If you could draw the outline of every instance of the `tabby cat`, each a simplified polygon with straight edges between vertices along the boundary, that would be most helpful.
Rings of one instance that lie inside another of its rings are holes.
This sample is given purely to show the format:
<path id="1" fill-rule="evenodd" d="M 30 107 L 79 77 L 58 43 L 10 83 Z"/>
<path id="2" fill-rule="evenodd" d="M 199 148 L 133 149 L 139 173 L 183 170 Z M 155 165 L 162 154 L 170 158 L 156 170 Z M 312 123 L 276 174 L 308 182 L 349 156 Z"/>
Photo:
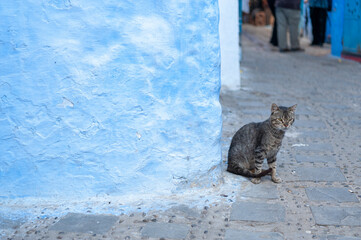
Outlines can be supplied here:
<path id="1" fill-rule="evenodd" d="M 228 154 L 228 166 L 227 171 L 236 174 L 252 178 L 252 182 L 256 184 L 260 183 L 260 178 L 270 173 L 273 182 L 277 183 L 282 182 L 280 178 L 276 176 L 276 156 L 281 146 L 286 130 L 289 129 L 295 120 L 295 110 L 297 105 L 290 107 L 277 106 L 274 102 L 271 107 L 271 114 L 269 118 L 263 122 L 246 124 L 236 132 L 232 139 Z M 269 169 L 265 170 L 262 170 L 262 166 L 265 158 L 267 159 Z"/>

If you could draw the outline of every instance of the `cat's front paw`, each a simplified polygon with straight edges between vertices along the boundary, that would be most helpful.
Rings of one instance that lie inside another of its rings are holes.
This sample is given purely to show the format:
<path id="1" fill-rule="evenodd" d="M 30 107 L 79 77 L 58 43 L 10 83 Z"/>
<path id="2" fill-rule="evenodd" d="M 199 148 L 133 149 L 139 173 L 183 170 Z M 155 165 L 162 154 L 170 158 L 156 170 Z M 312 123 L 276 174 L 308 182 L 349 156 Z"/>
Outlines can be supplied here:
<path id="1" fill-rule="evenodd" d="M 251 182 L 255 184 L 259 184 L 261 181 L 261 179 L 259 178 L 253 178 L 252 177 Z"/>
<path id="2" fill-rule="evenodd" d="M 281 183 L 282 181 L 282 179 L 278 177 L 272 177 L 272 181 L 275 183 Z"/>

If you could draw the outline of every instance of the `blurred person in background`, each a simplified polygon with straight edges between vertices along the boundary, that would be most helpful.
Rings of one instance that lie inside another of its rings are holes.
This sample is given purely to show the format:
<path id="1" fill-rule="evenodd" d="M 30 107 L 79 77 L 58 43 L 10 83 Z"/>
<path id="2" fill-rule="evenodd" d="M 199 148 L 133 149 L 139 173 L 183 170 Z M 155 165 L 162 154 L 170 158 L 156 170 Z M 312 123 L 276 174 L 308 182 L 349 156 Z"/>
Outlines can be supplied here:
<path id="1" fill-rule="evenodd" d="M 270 41 L 271 44 L 276 47 L 278 46 L 277 29 L 277 22 L 275 10 L 275 1 L 277 0 L 267 0 L 268 5 L 274 17 L 273 29 L 272 34 Z"/>
<path id="2" fill-rule="evenodd" d="M 299 26 L 301 13 L 300 10 L 300 6 L 301 0 L 276 0 L 275 5 L 276 9 L 277 27 L 277 33 L 279 50 L 280 52 L 297 51 L 304 51 L 300 48 L 299 33 Z M 287 29 L 289 29 L 290 37 L 291 49 L 288 48 L 287 41 Z"/>
<path id="3" fill-rule="evenodd" d="M 310 8 L 310 15 L 312 27 L 313 42 L 312 40 L 311 46 L 318 46 L 322 47 L 325 40 L 326 25 L 327 15 L 328 4 L 328 0 L 305 0 L 306 3 L 308 1 Z"/>

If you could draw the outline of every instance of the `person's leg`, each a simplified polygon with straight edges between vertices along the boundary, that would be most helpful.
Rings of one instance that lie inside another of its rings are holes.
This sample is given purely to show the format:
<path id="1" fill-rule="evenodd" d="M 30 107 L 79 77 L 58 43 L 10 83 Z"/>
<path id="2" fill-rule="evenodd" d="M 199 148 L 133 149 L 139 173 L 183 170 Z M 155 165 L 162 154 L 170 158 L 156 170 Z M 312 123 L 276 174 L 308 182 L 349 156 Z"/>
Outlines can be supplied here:
<path id="1" fill-rule="evenodd" d="M 267 0 L 268 4 L 274 18 L 274 20 L 272 34 L 270 41 L 271 44 L 275 46 L 278 46 L 277 31 L 277 24 L 275 8 L 274 3 L 275 5 L 275 0 Z"/>
<path id="2" fill-rule="evenodd" d="M 285 51 L 287 48 L 288 50 L 287 43 L 287 23 L 287 19 L 284 12 L 286 9 L 277 7 L 276 9 L 277 27 L 277 32 L 278 44 L 280 51 Z"/>
<path id="3" fill-rule="evenodd" d="M 268 5 L 273 15 L 274 17 L 275 15 L 275 0 L 267 0 Z"/>
<path id="4" fill-rule="evenodd" d="M 318 36 L 318 28 L 317 30 L 318 24 L 317 12 L 316 8 L 312 7 L 310 7 L 310 16 L 312 28 L 312 33 L 313 39 L 311 45 L 316 45 L 319 43 L 317 42 Z"/>
<path id="5" fill-rule="evenodd" d="M 315 8 L 315 20 L 316 24 L 315 29 L 315 44 L 319 46 L 320 45 L 321 45 L 323 41 L 322 42 L 321 35 L 321 28 L 322 30 L 321 23 L 321 8 Z"/>
<path id="6" fill-rule="evenodd" d="M 272 36 L 270 41 L 272 45 L 277 46 L 278 46 L 277 27 L 277 22 L 276 17 L 274 23 L 273 27 Z"/>
<path id="7" fill-rule="evenodd" d="M 289 28 L 290 34 L 291 48 L 292 50 L 296 50 L 300 49 L 299 36 L 299 32 L 300 14 L 300 10 L 287 9 L 287 13 L 289 21 Z"/>
<path id="8" fill-rule="evenodd" d="M 319 10 L 319 45 L 322 46 L 325 40 L 326 25 L 327 17 L 327 9 L 321 8 Z"/>

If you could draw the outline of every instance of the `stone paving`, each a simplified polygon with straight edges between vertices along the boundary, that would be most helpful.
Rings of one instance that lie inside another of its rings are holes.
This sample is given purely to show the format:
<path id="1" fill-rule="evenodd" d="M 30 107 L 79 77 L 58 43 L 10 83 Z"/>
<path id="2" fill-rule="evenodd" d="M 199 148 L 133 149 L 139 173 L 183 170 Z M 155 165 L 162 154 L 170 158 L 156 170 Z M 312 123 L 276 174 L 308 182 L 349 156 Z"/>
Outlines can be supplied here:
<path id="1" fill-rule="evenodd" d="M 72 213 L 68 213 L 65 217 L 61 219 L 48 229 L 52 231 L 75 232 L 82 233 L 99 234 L 103 234 L 109 231 L 110 229 L 115 223 L 119 219 L 115 216 L 97 215 L 84 214 Z"/>
<path id="2" fill-rule="evenodd" d="M 46 217 L 28 222 L 13 222 L 0 216 L 1 228 L 6 235 L 0 235 L 5 239 L 173 239 L 280 240 L 308 239 L 329 240 L 361 240 L 361 122 L 361 65 L 353 62 L 335 59 L 327 56 L 312 54 L 314 48 L 308 47 L 304 53 L 280 53 L 269 47 L 262 32 L 246 25 L 242 42 L 243 52 L 242 68 L 242 91 L 222 91 L 221 98 L 223 113 L 223 134 L 222 138 L 223 158 L 223 184 L 214 187 L 212 194 L 218 197 L 216 201 L 205 201 L 203 205 L 183 204 L 180 197 L 179 203 L 162 210 L 137 211 L 124 214 L 100 215 L 70 213 L 61 217 Z M 264 177 L 259 185 L 253 185 L 248 179 L 225 172 L 227 152 L 233 134 L 243 125 L 251 121 L 261 121 L 267 119 L 272 102 L 282 105 L 290 106 L 297 103 L 297 119 L 293 127 L 287 134 L 278 157 L 278 174 L 284 181 L 279 184 L 272 183 L 270 176 Z"/>

